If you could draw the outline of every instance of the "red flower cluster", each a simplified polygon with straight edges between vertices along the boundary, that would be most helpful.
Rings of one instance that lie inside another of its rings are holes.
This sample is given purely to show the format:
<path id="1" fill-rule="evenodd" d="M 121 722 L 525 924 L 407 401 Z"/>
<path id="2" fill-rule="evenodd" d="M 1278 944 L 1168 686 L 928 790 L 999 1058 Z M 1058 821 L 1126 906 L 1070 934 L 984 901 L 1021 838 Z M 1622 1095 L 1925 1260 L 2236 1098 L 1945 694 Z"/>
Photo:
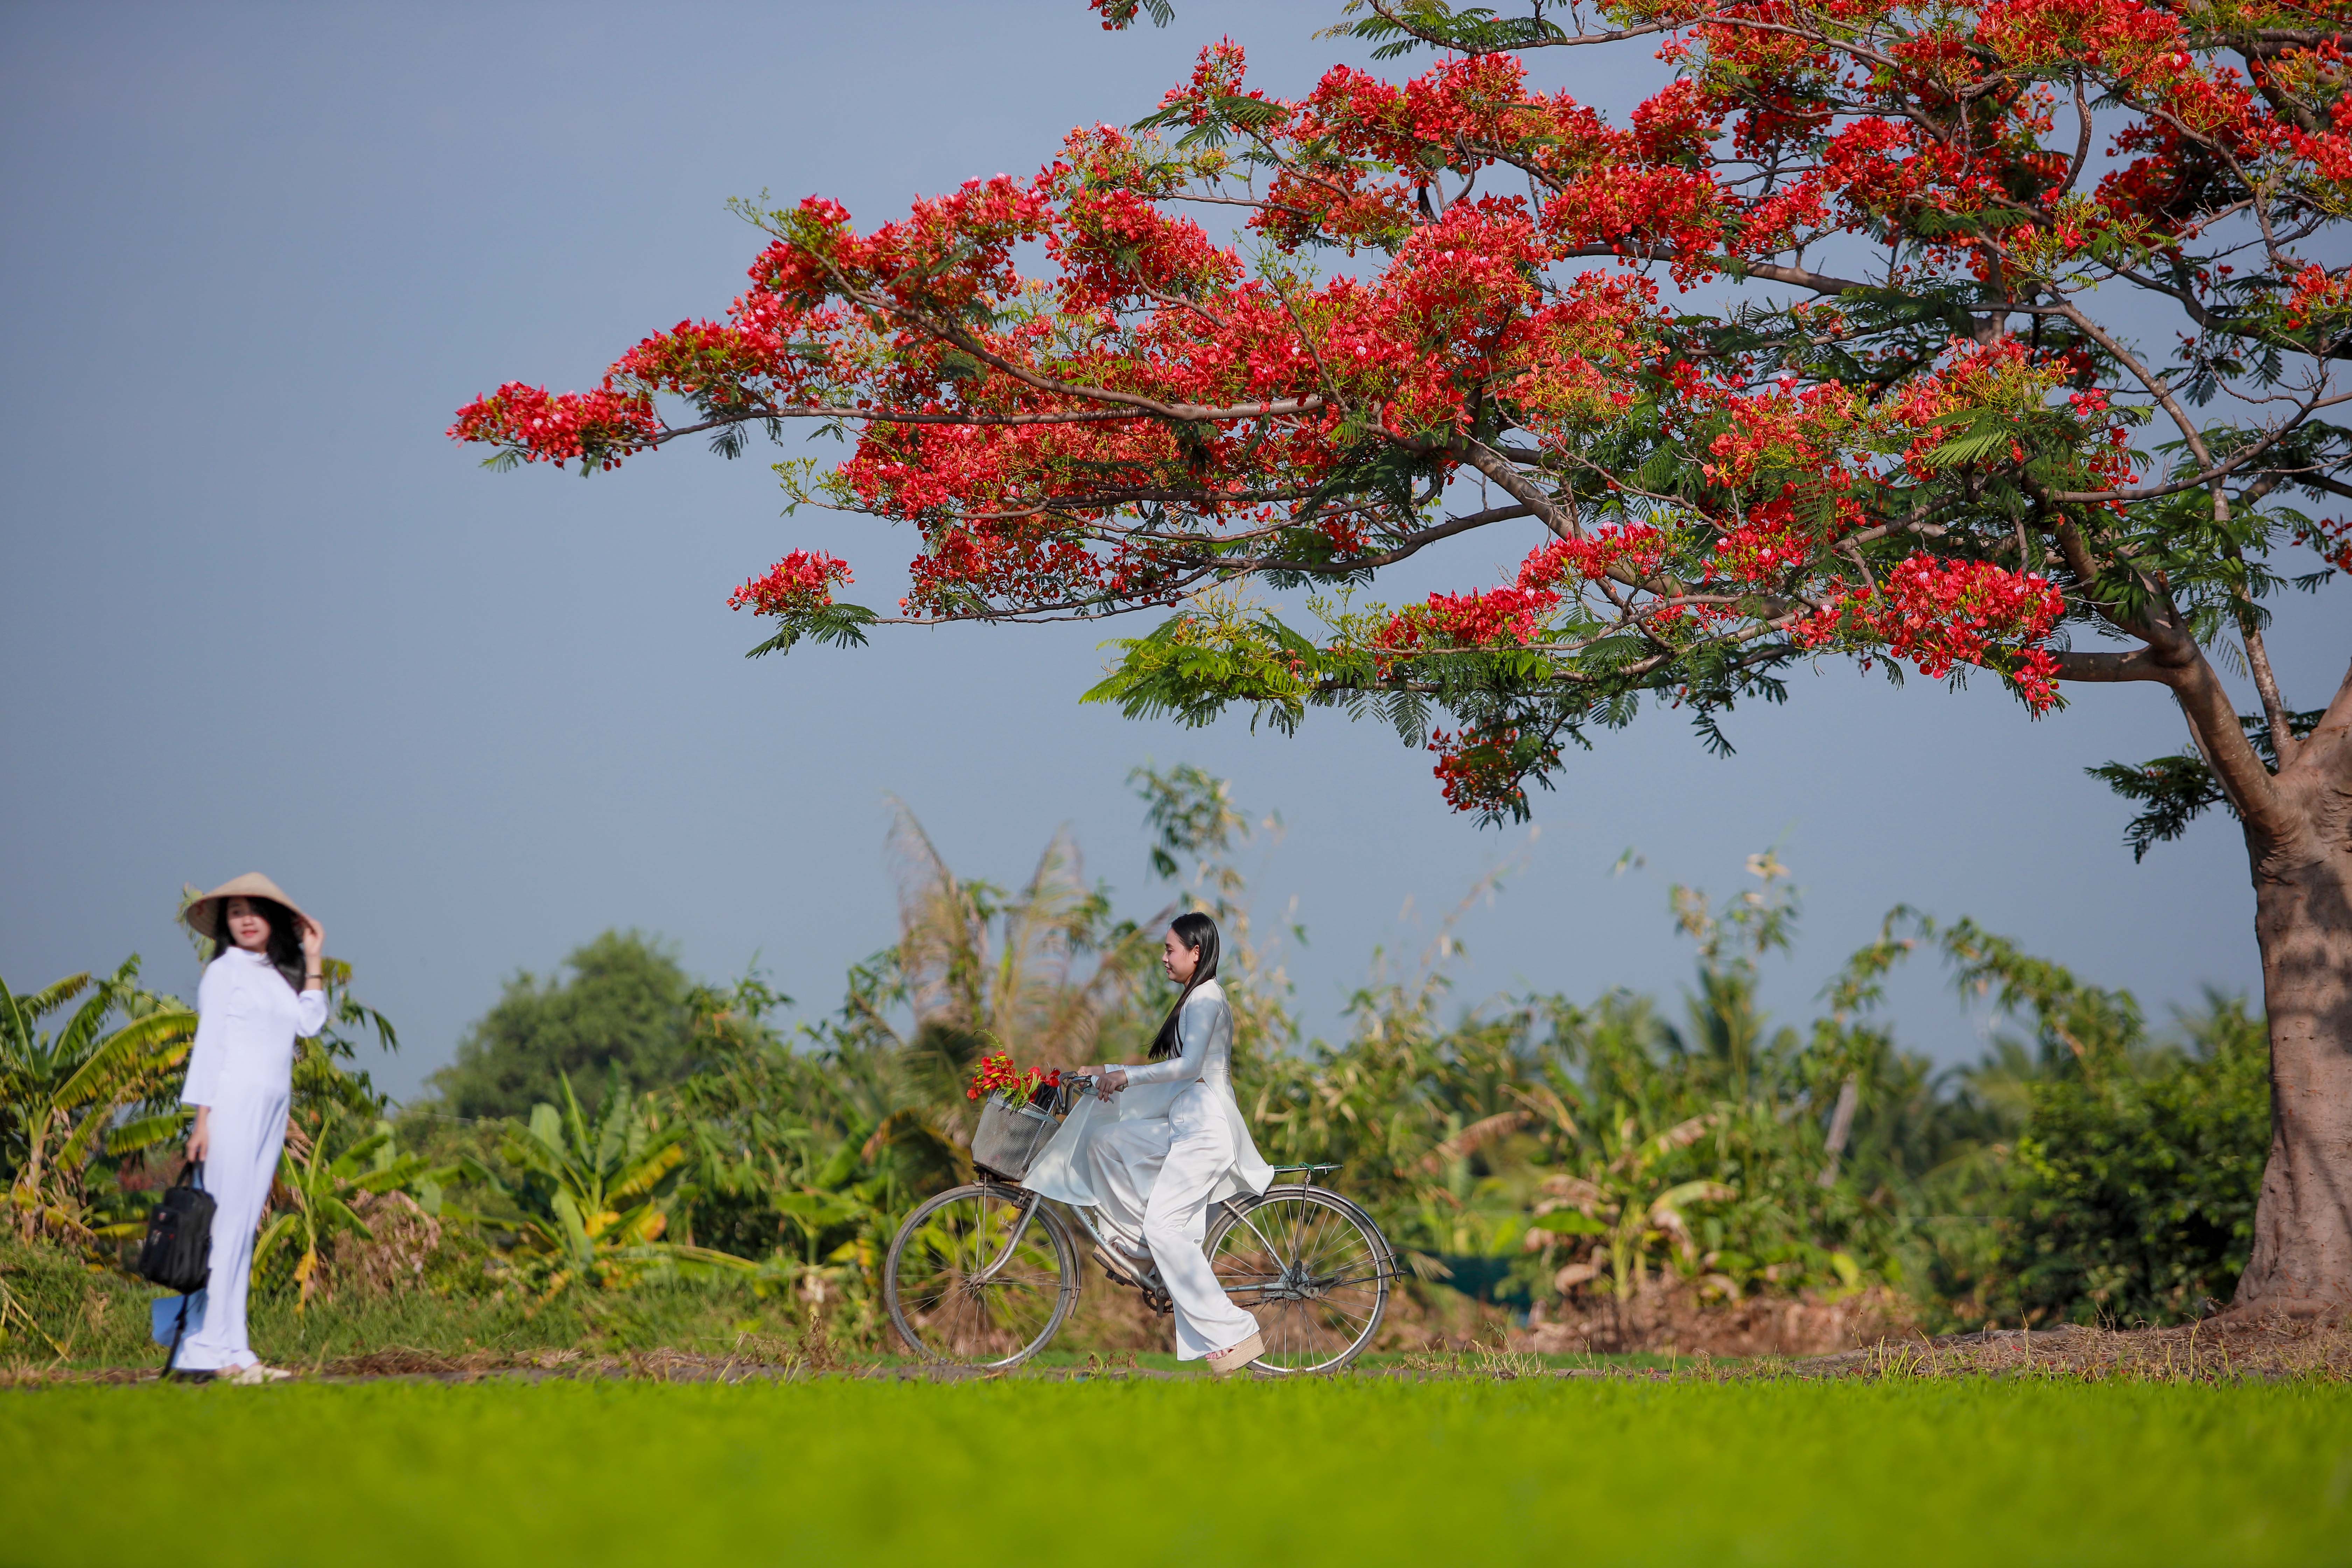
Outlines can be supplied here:
<path id="1" fill-rule="evenodd" d="M 1707 575 L 1711 579 L 1720 575 L 1758 586 L 1786 583 L 1793 574 L 1815 563 L 1818 539 L 1793 517 L 1793 486 L 1780 496 L 1752 509 L 1742 525 L 1724 533 L 1716 543 Z"/>
<path id="2" fill-rule="evenodd" d="M 1991 563 L 1943 561 L 1916 553 L 1903 561 L 1877 590 L 1853 588 L 1841 602 L 1807 617 L 1797 628 L 1798 641 L 1811 647 L 1860 637 L 1883 644 L 1889 655 L 1909 660 L 1932 679 L 1947 676 L 1957 662 L 2001 670 L 2037 712 L 2056 703 L 2055 660 L 2042 645 L 2053 632 L 2065 606 L 2060 592 L 2036 573 L 2012 573 Z"/>
<path id="3" fill-rule="evenodd" d="M 2295 538 L 2319 553 L 2335 570 L 2352 574 L 2352 519 L 2322 519 L 2298 524 L 2294 530 Z"/>
<path id="4" fill-rule="evenodd" d="M 495 443 L 530 461 L 561 462 L 580 458 L 607 470 L 618 467 L 624 456 L 653 446 L 659 430 L 649 396 L 614 391 L 610 375 L 603 388 L 587 394 L 569 393 L 552 398 L 541 388 L 511 382 L 462 407 L 446 435 L 455 439 Z"/>
<path id="5" fill-rule="evenodd" d="M 824 552 L 795 550 L 783 557 L 763 576 L 744 582 L 728 599 L 730 610 L 750 606 L 761 615 L 780 616 L 805 613 L 832 603 L 832 584 L 853 580 L 848 563 Z"/>
<path id="6" fill-rule="evenodd" d="M 1009 1103 L 1024 1104 L 1040 1088 L 1059 1086 L 1061 1069 L 1015 1068 L 1009 1052 L 983 1056 L 966 1091 L 968 1100 L 978 1100 L 992 1095 L 1002 1095 Z"/>
<path id="7" fill-rule="evenodd" d="M 1486 647 L 1507 643 L 1524 645 L 1537 638 L 1539 618 L 1560 602 L 1561 595 L 1549 588 L 1507 587 L 1459 595 L 1434 594 L 1423 604 L 1406 606 L 1375 635 L 1374 646 L 1384 654 L 1399 654 L 1436 647 Z"/>
<path id="8" fill-rule="evenodd" d="M 2285 324 L 2299 331 L 2317 321 L 2326 321 L 2342 331 L 2352 316 L 2352 267 L 2332 273 L 2315 263 L 2303 268 L 2294 279 L 2294 289 L 2285 305 Z M 2347 183 L 2352 183 L 2352 174 L 2347 174 Z"/>
<path id="9" fill-rule="evenodd" d="M 1433 773 L 1441 784 L 1444 800 L 1457 811 L 1500 816 L 1523 809 L 1526 798 L 1523 780 L 1530 774 L 1547 772 L 1558 763 L 1557 747 L 1535 742 L 1516 726 L 1506 725 L 1449 735 L 1442 730 L 1433 731 L 1427 750 L 1440 754 Z"/>

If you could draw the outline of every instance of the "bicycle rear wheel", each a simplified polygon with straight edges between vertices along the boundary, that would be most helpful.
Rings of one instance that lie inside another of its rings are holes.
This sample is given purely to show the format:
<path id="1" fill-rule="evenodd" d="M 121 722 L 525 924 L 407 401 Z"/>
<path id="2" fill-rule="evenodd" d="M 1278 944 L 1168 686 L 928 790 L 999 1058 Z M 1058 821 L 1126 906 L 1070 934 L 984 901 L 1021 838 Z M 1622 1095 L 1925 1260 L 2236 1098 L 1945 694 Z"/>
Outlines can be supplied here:
<path id="1" fill-rule="evenodd" d="M 1392 1253 L 1376 1224 L 1349 1200 L 1325 1189 L 1297 1185 L 1273 1187 L 1258 1196 L 1222 1205 L 1206 1236 L 1205 1247 L 1220 1283 L 1234 1301 L 1257 1317 L 1265 1350 L 1256 1365 L 1265 1372 L 1279 1373 L 1338 1371 L 1367 1349 L 1381 1323 L 1393 1270 Z"/>
<path id="2" fill-rule="evenodd" d="M 916 1354 L 931 1363 L 999 1371 L 1019 1365 L 1051 1341 L 1077 1299 L 1080 1279 L 1075 1250 L 1066 1228 L 1035 1195 L 1008 1185 L 983 1182 L 950 1189 L 924 1203 L 902 1224 L 885 1258 L 884 1291 L 888 1314 L 900 1338 Z"/>

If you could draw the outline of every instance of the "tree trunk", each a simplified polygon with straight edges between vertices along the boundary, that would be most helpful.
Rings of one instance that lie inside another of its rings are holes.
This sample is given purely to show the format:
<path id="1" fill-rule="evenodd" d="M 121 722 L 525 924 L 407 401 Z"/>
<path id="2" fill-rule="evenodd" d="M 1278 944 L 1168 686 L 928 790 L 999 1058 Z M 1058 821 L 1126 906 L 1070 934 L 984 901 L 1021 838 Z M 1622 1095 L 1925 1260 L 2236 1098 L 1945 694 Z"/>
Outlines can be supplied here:
<path id="1" fill-rule="evenodd" d="M 2311 1316 L 2352 1310 L 2352 788 L 2342 779 L 2291 769 L 2282 773 L 2284 805 L 2301 821 L 2286 841 L 2267 843 L 2248 825 L 2257 900 L 2256 922 L 2272 1055 L 2272 1141 L 2259 1199 L 2253 1247 L 2232 1302 L 2233 1311 Z"/>

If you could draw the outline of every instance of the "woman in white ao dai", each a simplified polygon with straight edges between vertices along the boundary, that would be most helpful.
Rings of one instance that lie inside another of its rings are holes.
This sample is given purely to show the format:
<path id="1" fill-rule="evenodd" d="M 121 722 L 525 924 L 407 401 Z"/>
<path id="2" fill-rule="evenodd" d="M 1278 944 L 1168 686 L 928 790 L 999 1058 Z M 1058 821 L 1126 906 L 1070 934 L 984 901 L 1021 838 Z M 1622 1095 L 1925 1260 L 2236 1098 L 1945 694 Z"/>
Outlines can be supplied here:
<path id="1" fill-rule="evenodd" d="M 1237 1371 L 1260 1353 L 1259 1323 L 1224 1293 L 1202 1248 L 1209 1204 L 1241 1193 L 1263 1191 L 1272 1176 L 1240 1113 L 1232 1081 L 1233 1017 L 1215 974 L 1219 933 L 1208 916 L 1194 911 L 1177 918 L 1167 939 L 1162 965 L 1185 988 L 1144 1064 L 1095 1068 L 1100 1100 L 1081 1104 L 1029 1172 L 1024 1184 L 1050 1197 L 1093 1205 L 1130 1272 L 1155 1266 L 1172 1305 L 1179 1359 L 1205 1359 L 1220 1373 Z"/>
<path id="2" fill-rule="evenodd" d="M 288 1122 L 294 1041 L 320 1032 L 328 1011 L 321 979 L 323 932 L 316 922 L 267 896 L 213 898 L 191 909 L 190 924 L 220 944 L 199 984 L 197 1028 L 182 1099 L 196 1113 L 187 1149 L 215 1202 L 203 1324 L 192 1327 L 173 1363 L 173 1371 L 256 1383 L 289 1375 L 261 1364 L 248 1343 L 247 1307 L 257 1228 L 277 1170 Z M 295 957 L 297 930 L 305 985 L 298 994 L 278 965 Z"/>

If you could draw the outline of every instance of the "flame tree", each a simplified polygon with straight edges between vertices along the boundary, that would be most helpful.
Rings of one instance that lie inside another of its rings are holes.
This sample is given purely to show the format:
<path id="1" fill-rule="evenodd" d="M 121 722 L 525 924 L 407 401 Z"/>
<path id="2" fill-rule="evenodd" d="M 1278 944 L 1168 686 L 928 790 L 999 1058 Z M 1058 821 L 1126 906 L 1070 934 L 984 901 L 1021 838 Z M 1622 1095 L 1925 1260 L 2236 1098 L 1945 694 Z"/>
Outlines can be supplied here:
<path id="1" fill-rule="evenodd" d="M 2321 711 L 2292 708 L 2264 648 L 2270 602 L 2352 570 L 2352 433 L 2340 422 L 2352 350 L 2352 89 L 2345 0 L 1971 0 L 1905 7 L 1871 0 L 1612 0 L 1502 16 L 1428 0 L 1357 0 L 1335 30 L 1433 63 L 1402 82 L 1337 65 L 1297 101 L 1251 88 L 1239 46 L 1219 42 L 1137 127 L 1077 129 L 1033 178 L 975 180 L 866 231 L 831 199 L 743 212 L 769 237 L 725 320 L 685 320 L 634 346 L 585 394 L 508 384 L 461 410 L 453 437 L 591 473 L 697 433 L 728 454 L 809 421 L 853 437 L 845 461 L 779 464 L 790 496 L 911 525 L 921 543 L 895 614 L 842 601 L 846 562 L 796 549 L 733 595 L 772 625 L 756 652 L 864 640 L 869 626 L 1160 614 L 1089 697 L 1200 723 L 1239 703 L 1286 730 L 1314 706 L 1379 717 L 1432 752 L 1446 801 L 1492 819 L 1521 815 L 1570 742 L 1629 721 L 1644 697 L 1679 709 L 1719 748 L 1718 717 L 1743 700 L 1780 702 L 1791 662 L 1833 656 L 1942 679 L 1987 671 L 2038 715 L 2076 684 L 2159 683 L 2193 731 L 2194 753 L 2098 770 L 2142 807 L 2131 840 L 2141 852 L 2217 804 L 2241 823 L 2251 858 L 2273 1052 L 2274 1129 L 2242 1309 L 2352 1306 L 2352 678 Z M 1516 576 L 1392 606 L 1370 597 L 1381 570 L 1462 535 L 1512 524 L 1537 531 Z M 1654 51 L 1672 80 L 1620 122 L 1530 79 L 1555 60 L 1631 68 Z M 2213 660 L 2241 651 L 2262 707 L 2239 714 Z M 1106 26 L 1168 16 L 1167 0 L 1095 0 Z"/>

